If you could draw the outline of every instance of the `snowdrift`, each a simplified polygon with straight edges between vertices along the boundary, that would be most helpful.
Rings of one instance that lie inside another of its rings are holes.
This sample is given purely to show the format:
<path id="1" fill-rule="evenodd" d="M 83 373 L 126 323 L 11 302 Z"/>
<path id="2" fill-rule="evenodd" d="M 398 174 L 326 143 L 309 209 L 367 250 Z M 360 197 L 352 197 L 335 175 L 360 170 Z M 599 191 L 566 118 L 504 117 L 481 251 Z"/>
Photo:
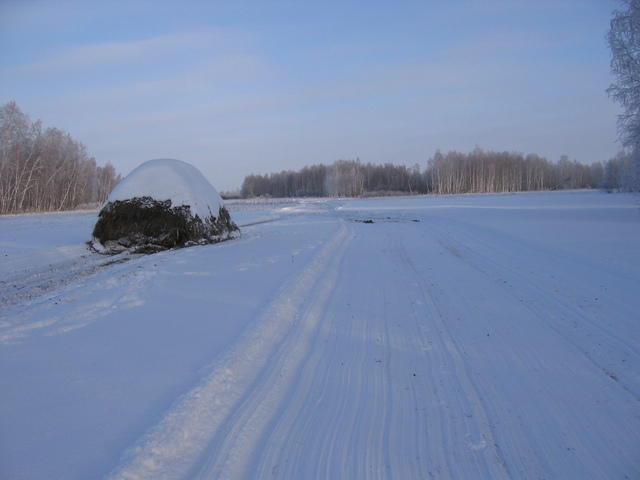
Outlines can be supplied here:
<path id="1" fill-rule="evenodd" d="M 138 253 L 153 253 L 171 248 L 220 242 L 238 237 L 240 232 L 236 224 L 232 221 L 221 197 L 198 169 L 182 161 L 170 159 L 159 159 L 145 162 L 135 169 L 114 188 L 99 213 L 90 244 L 93 249 L 102 253 L 117 253 L 128 250 Z"/>

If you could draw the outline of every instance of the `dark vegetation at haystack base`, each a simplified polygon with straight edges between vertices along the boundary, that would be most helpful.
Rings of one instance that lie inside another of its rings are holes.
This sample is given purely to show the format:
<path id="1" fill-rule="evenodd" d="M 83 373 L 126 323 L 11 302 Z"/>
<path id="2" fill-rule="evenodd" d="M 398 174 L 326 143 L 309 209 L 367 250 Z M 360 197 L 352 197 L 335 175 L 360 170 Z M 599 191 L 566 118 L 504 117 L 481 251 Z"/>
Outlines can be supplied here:
<path id="1" fill-rule="evenodd" d="M 202 220 L 198 215 L 193 216 L 189 205 L 172 206 L 171 200 L 159 201 L 147 196 L 109 202 L 100 212 L 92 234 L 105 248 L 107 253 L 118 253 L 131 248 L 134 253 L 152 253 L 173 248 L 221 242 L 234 237 L 234 233 L 239 232 L 237 225 L 231 220 L 227 209 L 223 206 L 219 207 L 218 217 L 211 216 Z"/>

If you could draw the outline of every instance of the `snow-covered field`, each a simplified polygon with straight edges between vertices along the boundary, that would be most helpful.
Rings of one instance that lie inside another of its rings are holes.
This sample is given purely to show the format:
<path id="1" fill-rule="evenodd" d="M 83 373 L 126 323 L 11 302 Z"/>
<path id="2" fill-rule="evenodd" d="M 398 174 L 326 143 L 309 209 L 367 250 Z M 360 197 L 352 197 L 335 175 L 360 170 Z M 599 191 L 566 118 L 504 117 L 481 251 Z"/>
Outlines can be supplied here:
<path id="1" fill-rule="evenodd" d="M 97 212 L 48 214 L 0 217 L 0 478 L 7 479 L 411 479 L 640 479 L 640 208 L 637 195 L 580 192 L 235 203 L 227 206 L 244 235 L 239 240 L 149 255 L 102 256 L 85 250 Z"/>

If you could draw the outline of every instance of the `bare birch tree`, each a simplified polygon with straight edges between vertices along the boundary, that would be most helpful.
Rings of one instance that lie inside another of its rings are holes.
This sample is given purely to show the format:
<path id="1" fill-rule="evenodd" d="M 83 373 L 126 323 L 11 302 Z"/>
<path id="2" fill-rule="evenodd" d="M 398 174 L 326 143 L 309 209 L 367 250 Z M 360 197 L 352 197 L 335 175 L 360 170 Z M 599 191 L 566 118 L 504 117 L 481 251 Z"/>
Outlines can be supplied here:
<path id="1" fill-rule="evenodd" d="M 622 145 L 632 151 L 632 159 L 627 171 L 623 172 L 625 179 L 626 189 L 640 192 L 640 0 L 621 0 L 624 10 L 614 10 L 609 30 L 606 36 L 611 53 L 611 71 L 616 78 L 616 82 L 607 89 L 608 94 L 623 107 L 624 111 L 618 118 L 618 132 Z"/>
<path id="2" fill-rule="evenodd" d="M 71 137 L 68 133 L 56 128 L 43 129 L 41 121 L 31 122 L 27 114 L 22 111 L 14 101 L 0 106 L 0 213 L 12 213 L 74 209 L 83 204 L 93 204 L 102 202 L 119 179 L 113 167 L 109 164 L 102 169 L 97 168 L 94 158 L 89 156 L 86 146 Z"/>

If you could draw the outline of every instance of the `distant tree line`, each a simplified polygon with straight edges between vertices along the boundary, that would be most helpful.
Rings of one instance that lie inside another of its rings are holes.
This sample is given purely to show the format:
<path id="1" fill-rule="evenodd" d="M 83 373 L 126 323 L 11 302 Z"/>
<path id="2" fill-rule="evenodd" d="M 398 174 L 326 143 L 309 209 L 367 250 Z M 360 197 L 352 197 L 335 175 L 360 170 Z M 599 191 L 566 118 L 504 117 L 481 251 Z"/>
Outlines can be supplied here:
<path id="1" fill-rule="evenodd" d="M 557 163 L 553 163 L 546 159 L 535 154 L 524 155 L 516 152 L 486 152 L 477 147 L 472 152 L 465 154 L 454 151 L 444 155 L 438 150 L 428 164 L 431 192 L 439 194 L 478 193 L 492 193 L 585 188 L 597 186 L 600 180 L 592 171 L 594 167 L 582 164 L 563 155 Z"/>
<path id="2" fill-rule="evenodd" d="M 13 101 L 0 106 L 0 214 L 44 211 L 71 210 L 83 205 L 102 203 L 113 188 L 121 178 L 109 162 L 103 167 L 97 166 L 95 159 L 88 155 L 86 146 L 64 131 L 53 127 L 43 128 L 41 120 L 33 122 Z"/>
<path id="3" fill-rule="evenodd" d="M 404 166 L 391 164 L 375 165 L 370 163 L 364 164 L 357 160 L 339 160 L 328 166 L 323 164 L 307 166 L 299 171 L 285 171 L 263 175 L 257 175 L 253 174 L 246 176 L 241 189 L 241 197 L 246 198 L 263 196 L 282 197 L 322 197 L 331 196 L 354 197 L 369 193 L 388 191 L 420 193 L 427 192 L 425 178 L 416 165 L 413 170 Z"/>
<path id="4" fill-rule="evenodd" d="M 266 196 L 279 197 L 350 197 L 384 195 L 486 193 L 592 188 L 603 188 L 609 191 L 627 190 L 631 175 L 631 155 L 624 152 L 606 162 L 597 162 L 590 165 L 583 164 L 564 155 L 555 163 L 535 154 L 524 155 L 516 152 L 504 152 L 486 151 L 476 147 L 470 154 L 451 151 L 445 154 L 437 150 L 424 169 L 417 164 L 411 167 L 388 163 L 381 165 L 363 163 L 359 160 L 339 160 L 330 165 L 319 164 L 305 167 L 297 172 L 291 170 L 262 175 L 251 174 L 245 177 L 240 193 L 243 198 Z"/>

